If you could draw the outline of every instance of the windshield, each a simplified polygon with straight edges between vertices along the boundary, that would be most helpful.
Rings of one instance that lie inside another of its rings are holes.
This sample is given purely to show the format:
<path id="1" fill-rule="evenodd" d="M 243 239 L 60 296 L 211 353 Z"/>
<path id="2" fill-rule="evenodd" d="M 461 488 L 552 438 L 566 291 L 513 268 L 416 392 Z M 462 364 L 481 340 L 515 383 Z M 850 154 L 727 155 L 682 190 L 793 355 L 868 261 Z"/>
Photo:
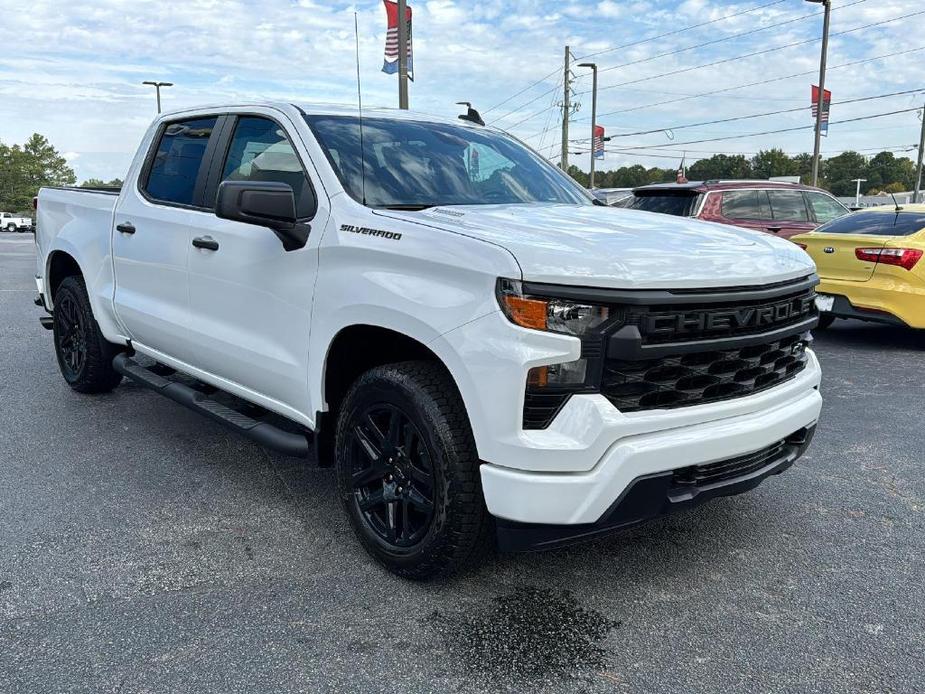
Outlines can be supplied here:
<path id="1" fill-rule="evenodd" d="M 579 186 L 559 170 L 510 137 L 494 131 L 447 124 L 376 118 L 363 118 L 365 187 L 360 165 L 361 157 L 359 118 L 351 116 L 307 116 L 306 120 L 320 143 L 344 188 L 355 199 L 371 207 L 423 208 L 428 206 L 542 202 L 590 205 L 593 201 Z"/>
<path id="2" fill-rule="evenodd" d="M 694 191 L 637 191 L 633 199 L 627 206 L 633 209 L 662 213 L 677 216 L 692 216 L 699 200 L 699 194 Z"/>

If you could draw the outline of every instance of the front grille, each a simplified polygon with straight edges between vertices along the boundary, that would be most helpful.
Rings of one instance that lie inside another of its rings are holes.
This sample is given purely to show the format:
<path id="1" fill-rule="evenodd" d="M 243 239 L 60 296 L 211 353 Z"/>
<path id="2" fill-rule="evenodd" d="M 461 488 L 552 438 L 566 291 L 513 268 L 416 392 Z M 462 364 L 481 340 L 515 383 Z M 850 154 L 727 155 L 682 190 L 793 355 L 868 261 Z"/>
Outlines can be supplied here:
<path id="1" fill-rule="evenodd" d="M 628 412 L 658 408 L 669 408 L 708 403 L 752 394 L 778 385 L 794 376 L 805 367 L 807 362 L 806 349 L 810 339 L 808 334 L 789 336 L 766 344 L 754 345 L 737 349 L 696 352 L 641 361 L 605 359 L 601 391 L 619 411 Z"/>
<path id="2" fill-rule="evenodd" d="M 673 485 L 677 488 L 704 487 L 734 479 L 744 477 L 765 467 L 779 460 L 787 447 L 787 441 L 779 441 L 771 446 L 754 453 L 714 463 L 687 467 L 675 470 L 673 474 Z"/>

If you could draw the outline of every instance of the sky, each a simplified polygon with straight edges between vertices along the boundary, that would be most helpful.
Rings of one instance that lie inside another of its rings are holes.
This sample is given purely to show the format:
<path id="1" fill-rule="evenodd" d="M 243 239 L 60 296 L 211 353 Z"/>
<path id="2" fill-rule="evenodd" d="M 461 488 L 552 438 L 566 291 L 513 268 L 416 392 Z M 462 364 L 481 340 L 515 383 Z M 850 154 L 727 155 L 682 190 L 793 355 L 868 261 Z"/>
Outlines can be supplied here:
<path id="1" fill-rule="evenodd" d="M 578 62 L 595 61 L 599 67 L 598 121 L 614 139 L 599 170 L 634 164 L 669 168 L 717 153 L 753 153 L 775 146 L 793 154 L 812 150 L 812 129 L 751 137 L 759 132 L 811 126 L 810 89 L 819 66 L 822 6 L 803 0 L 480 0 L 413 0 L 415 82 L 410 86 L 412 110 L 448 116 L 459 112 L 458 101 L 472 101 L 490 124 L 507 129 L 558 162 L 560 144 L 563 54 L 567 44 Z M 122 177 L 156 109 L 153 89 L 140 85 L 145 79 L 175 82 L 162 93 L 165 110 L 209 103 L 263 100 L 356 103 L 354 14 L 358 15 L 363 105 L 397 107 L 397 78 L 380 72 L 387 25 L 382 0 L 186 0 L 0 1 L 5 36 L 0 57 L 0 142 L 21 143 L 33 132 L 43 133 L 66 157 L 80 179 Z M 833 91 L 832 130 L 821 146 L 824 155 L 854 149 L 870 155 L 883 148 L 915 158 L 921 123 L 915 111 L 849 123 L 838 121 L 921 107 L 925 97 L 925 6 L 920 0 L 833 0 L 827 86 Z M 580 108 L 571 116 L 571 162 L 588 169 L 591 103 L 589 69 L 574 66 L 573 98 Z M 791 109 L 799 111 L 688 128 L 680 126 Z M 840 104 L 850 100 L 912 90 L 917 93 Z M 766 84 L 729 89 L 770 79 Z"/>

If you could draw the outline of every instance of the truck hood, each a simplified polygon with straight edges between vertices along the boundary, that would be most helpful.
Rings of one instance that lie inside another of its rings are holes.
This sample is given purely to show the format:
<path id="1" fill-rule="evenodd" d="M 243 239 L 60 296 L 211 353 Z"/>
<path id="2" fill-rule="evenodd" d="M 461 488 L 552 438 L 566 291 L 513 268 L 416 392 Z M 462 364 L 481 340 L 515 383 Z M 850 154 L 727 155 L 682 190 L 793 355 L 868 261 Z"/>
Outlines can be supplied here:
<path id="1" fill-rule="evenodd" d="M 380 215 L 467 235 L 508 249 L 520 265 L 524 280 L 608 288 L 694 288 L 757 285 L 803 277 L 815 270 L 812 260 L 796 245 L 760 232 L 668 215 L 608 207 L 553 204 L 443 206 L 420 211 L 376 211 Z"/>

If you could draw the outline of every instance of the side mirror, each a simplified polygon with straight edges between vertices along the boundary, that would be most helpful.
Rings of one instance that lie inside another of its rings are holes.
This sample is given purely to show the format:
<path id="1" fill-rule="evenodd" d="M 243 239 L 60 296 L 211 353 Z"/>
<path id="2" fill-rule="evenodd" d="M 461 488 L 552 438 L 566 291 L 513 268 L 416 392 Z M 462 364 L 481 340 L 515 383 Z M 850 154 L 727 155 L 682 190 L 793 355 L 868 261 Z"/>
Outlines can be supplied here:
<path id="1" fill-rule="evenodd" d="M 297 221 L 295 196 L 290 185 L 278 182 L 225 181 L 219 185 L 215 212 L 219 218 L 267 227 L 273 230 L 282 242 L 285 250 L 289 251 L 304 247 L 307 241 L 310 227 Z"/>

